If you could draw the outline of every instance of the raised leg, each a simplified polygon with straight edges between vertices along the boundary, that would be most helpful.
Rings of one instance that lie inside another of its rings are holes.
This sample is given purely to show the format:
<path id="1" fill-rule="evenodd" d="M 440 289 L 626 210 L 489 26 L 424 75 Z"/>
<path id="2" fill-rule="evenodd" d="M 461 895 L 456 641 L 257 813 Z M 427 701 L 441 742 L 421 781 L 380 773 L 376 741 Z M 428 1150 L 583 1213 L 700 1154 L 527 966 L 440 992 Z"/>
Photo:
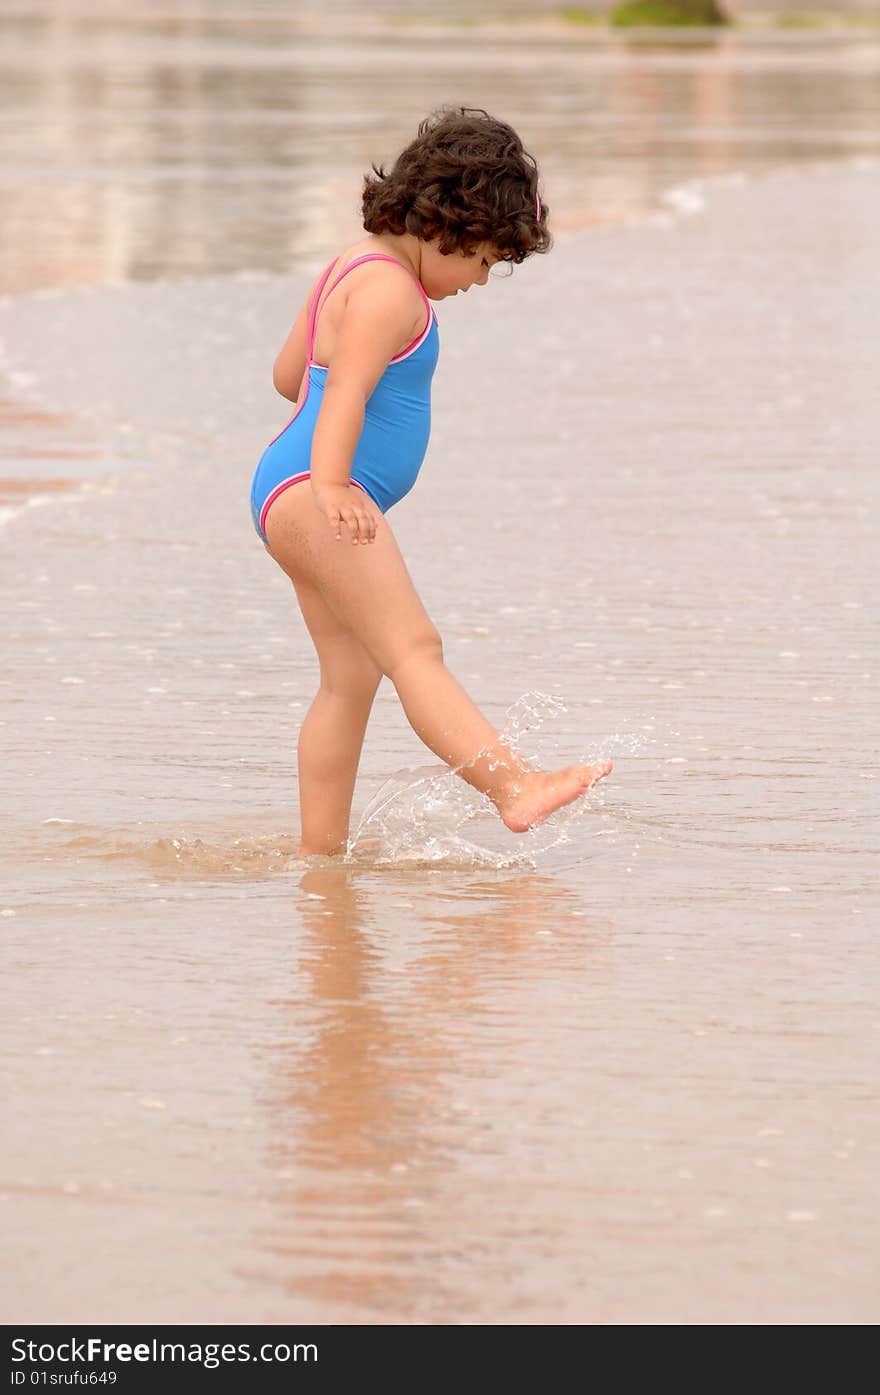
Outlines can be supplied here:
<path id="1" fill-rule="evenodd" d="M 507 826 L 519 832 L 542 821 L 551 811 L 576 798 L 612 768 L 608 761 L 551 772 L 533 771 L 500 737 L 444 664 L 441 638 L 418 597 L 387 519 L 381 521 L 373 544 L 356 546 L 336 540 L 326 519 L 317 508 L 307 483 L 286 490 L 272 505 L 265 525 L 272 556 L 295 582 L 302 577 L 311 583 L 345 630 L 357 637 L 378 671 L 391 677 L 412 727 L 429 748 L 495 804 Z"/>

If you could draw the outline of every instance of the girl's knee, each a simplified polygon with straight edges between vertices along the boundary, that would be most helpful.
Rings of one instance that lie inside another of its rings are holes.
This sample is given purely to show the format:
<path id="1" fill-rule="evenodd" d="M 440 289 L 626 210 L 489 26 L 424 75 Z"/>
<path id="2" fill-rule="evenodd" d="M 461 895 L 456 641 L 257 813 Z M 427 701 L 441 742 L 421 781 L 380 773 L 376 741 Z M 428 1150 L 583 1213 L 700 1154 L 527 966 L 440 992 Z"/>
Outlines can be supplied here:
<path id="1" fill-rule="evenodd" d="M 384 671 L 393 683 L 404 667 L 410 665 L 413 661 L 438 663 L 442 665 L 444 661 L 443 643 L 440 634 L 433 627 L 413 639 L 402 651 L 397 651 Z"/>
<path id="2" fill-rule="evenodd" d="M 383 675 L 380 667 L 373 662 L 361 645 L 336 645 L 330 644 L 319 651 L 321 687 L 325 692 L 368 705 L 372 702 Z"/>

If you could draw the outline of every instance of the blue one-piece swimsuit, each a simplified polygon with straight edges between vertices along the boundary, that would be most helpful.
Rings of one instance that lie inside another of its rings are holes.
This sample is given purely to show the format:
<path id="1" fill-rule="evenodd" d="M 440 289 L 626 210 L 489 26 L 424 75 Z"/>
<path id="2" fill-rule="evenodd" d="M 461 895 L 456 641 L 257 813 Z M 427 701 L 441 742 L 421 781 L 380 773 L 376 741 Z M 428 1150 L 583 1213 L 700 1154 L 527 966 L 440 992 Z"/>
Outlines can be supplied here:
<path id="1" fill-rule="evenodd" d="M 439 336 L 436 317 L 420 282 L 409 269 L 395 258 L 381 254 L 366 254 L 349 263 L 332 285 L 327 297 L 350 271 L 368 260 L 392 261 L 414 278 L 425 303 L 428 321 L 420 335 L 388 364 L 365 405 L 364 423 L 351 465 L 349 482 L 369 495 L 383 514 L 411 490 L 425 456 L 430 432 L 430 387 L 439 352 Z M 257 466 L 251 489 L 251 507 L 254 524 L 261 539 L 268 546 L 264 525 L 271 505 L 284 490 L 310 477 L 311 444 L 329 368 L 311 359 L 322 292 L 336 262 L 331 263 L 324 273 L 313 298 L 308 327 L 307 346 L 308 367 L 305 391 L 290 422 L 267 446 Z"/>

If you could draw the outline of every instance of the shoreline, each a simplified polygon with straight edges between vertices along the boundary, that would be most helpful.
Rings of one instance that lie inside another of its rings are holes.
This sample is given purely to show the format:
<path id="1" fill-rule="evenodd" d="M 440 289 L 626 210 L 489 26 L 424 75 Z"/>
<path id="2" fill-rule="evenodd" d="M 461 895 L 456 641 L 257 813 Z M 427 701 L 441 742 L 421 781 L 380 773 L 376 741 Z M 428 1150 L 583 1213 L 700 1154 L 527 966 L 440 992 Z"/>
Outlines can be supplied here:
<path id="1" fill-rule="evenodd" d="M 96 469 L 80 477 L 42 475 L 38 477 L 5 473 L 0 465 L 0 531 L 29 508 L 45 503 L 61 494 L 83 494 L 95 479 L 128 473 L 128 469 Z M 663 190 L 655 208 L 646 208 L 642 214 L 584 220 L 574 219 L 567 225 L 553 227 L 557 243 L 562 246 L 590 232 L 611 231 L 647 223 L 669 224 L 677 216 L 687 216 L 699 208 L 699 200 L 685 193 L 701 180 L 690 180 Z M 38 397 L 9 396 L 9 376 L 0 366 L 0 381 L 6 378 L 6 391 L 0 398 L 0 463 L 11 449 L 3 445 L 6 430 L 28 424 L 46 439 L 65 431 L 82 432 L 87 423 L 72 410 L 54 412 Z M 207 281 L 236 281 L 255 274 L 243 269 L 218 277 L 216 272 L 204 277 L 164 278 L 146 282 L 131 280 L 110 285 L 96 281 L 75 286 L 44 286 L 0 297 L 0 311 L 4 304 L 113 291 L 125 292 L 130 287 L 198 284 Z M 35 441 L 19 448 L 21 454 L 45 465 L 54 460 L 93 460 L 96 465 L 107 456 L 97 444 L 79 451 L 38 445 Z M 286 276 L 313 275 L 318 268 L 307 264 L 291 267 Z M 733 173 L 716 177 L 722 184 L 747 179 L 745 174 Z M 277 278 L 279 273 L 256 273 L 260 280 Z"/>
<path id="2" fill-rule="evenodd" d="M 53 410 L 39 389 L 39 383 L 34 372 L 0 368 L 0 513 L 0 532 L 29 509 L 61 495 L 82 496 L 104 479 L 115 490 L 117 481 L 139 467 L 151 469 L 153 464 L 126 458 L 125 451 L 132 428 L 130 422 L 90 422 L 90 404 L 68 405 L 62 410 Z M 737 170 L 675 182 L 659 194 L 654 207 L 620 217 L 609 216 L 591 221 L 572 220 L 571 225 L 553 228 L 560 249 L 590 234 L 615 233 L 641 227 L 669 228 L 677 222 L 705 211 L 714 190 L 775 179 L 790 173 L 818 174 L 836 168 L 880 168 L 880 157 L 856 155 L 837 159 L 824 159 L 749 171 Z M 68 287 L 39 287 L 14 295 L 0 296 L 0 317 L 5 306 L 46 301 L 62 304 L 69 297 L 130 292 L 142 288 L 148 292 L 160 287 L 197 287 L 218 282 L 233 285 L 251 281 L 264 283 L 314 275 L 319 266 L 305 262 L 284 273 L 256 272 L 244 269 L 201 277 L 162 278 L 151 281 L 132 280 L 110 284 L 97 282 Z M 14 452 L 40 466 L 39 476 L 4 468 L 3 462 Z M 91 461 L 96 467 L 81 474 L 53 473 L 55 462 Z M 35 434 L 18 446 L 7 445 L 3 437 L 25 426 Z M 61 436 L 71 436 L 82 443 L 81 449 L 60 443 Z M 26 381 L 29 390 L 15 396 L 15 378 Z M 112 447 L 107 438 L 112 431 L 118 437 Z"/>
<path id="3" fill-rule="evenodd" d="M 16 376 L 33 379 L 33 373 L 18 374 L 14 368 L 8 372 L 0 366 L 0 383 L 5 379 L 5 391 L 0 397 L 0 463 L 12 448 L 4 445 L 4 437 L 8 430 L 30 425 L 46 439 L 65 431 L 82 432 L 87 423 L 72 410 L 54 413 L 40 397 L 15 396 L 10 390 Z M 0 465 L 0 530 L 30 507 L 45 502 L 61 493 L 83 493 L 91 481 L 106 475 L 123 474 L 128 470 L 96 469 L 79 478 L 47 476 L 45 470 L 40 478 L 25 474 L 5 473 Z M 0 297 L 0 306 L 31 300 L 58 299 L 98 292 L 124 291 L 129 287 L 197 284 L 206 281 L 235 281 L 255 275 L 261 280 L 270 280 L 280 275 L 239 269 L 222 276 L 212 273 L 204 277 L 162 278 L 146 282 L 133 279 L 117 283 L 87 282 L 77 285 L 41 285 L 15 294 L 9 293 Z M 642 214 L 616 218 L 611 214 L 588 221 L 574 218 L 566 225 L 553 227 L 558 244 L 564 244 L 586 233 L 630 226 L 636 223 L 666 219 L 674 206 L 676 190 L 683 186 L 673 185 L 660 196 L 656 209 L 646 208 Z M 97 444 L 79 451 L 41 446 L 33 442 L 19 448 L 21 454 L 45 465 L 53 460 L 88 459 L 98 464 L 105 455 Z M 313 275 L 318 267 L 305 263 L 292 266 L 283 276 Z M 737 180 L 746 176 L 733 175 L 720 178 Z"/>

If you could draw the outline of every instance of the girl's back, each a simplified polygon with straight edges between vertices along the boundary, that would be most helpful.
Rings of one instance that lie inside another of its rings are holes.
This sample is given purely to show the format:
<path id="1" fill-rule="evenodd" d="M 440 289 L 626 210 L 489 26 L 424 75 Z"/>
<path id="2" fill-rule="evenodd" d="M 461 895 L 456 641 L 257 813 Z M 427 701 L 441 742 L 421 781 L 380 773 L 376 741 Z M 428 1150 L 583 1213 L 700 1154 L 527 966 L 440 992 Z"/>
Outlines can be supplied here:
<path id="1" fill-rule="evenodd" d="M 299 381 L 296 412 L 281 433 L 270 442 L 261 458 L 252 484 L 251 505 L 255 526 L 265 542 L 265 520 L 272 503 L 287 488 L 309 479 L 312 440 L 353 282 L 368 277 L 388 284 L 391 292 L 398 293 L 401 274 L 411 283 L 414 314 L 410 328 L 414 331 L 389 362 L 365 404 L 364 422 L 350 469 L 350 482 L 370 496 L 383 513 L 412 489 L 424 458 L 430 434 L 430 387 L 439 352 L 437 320 L 422 286 L 409 267 L 390 255 L 380 238 L 365 238 L 333 261 L 317 280 L 276 364 L 275 385 Z"/>

